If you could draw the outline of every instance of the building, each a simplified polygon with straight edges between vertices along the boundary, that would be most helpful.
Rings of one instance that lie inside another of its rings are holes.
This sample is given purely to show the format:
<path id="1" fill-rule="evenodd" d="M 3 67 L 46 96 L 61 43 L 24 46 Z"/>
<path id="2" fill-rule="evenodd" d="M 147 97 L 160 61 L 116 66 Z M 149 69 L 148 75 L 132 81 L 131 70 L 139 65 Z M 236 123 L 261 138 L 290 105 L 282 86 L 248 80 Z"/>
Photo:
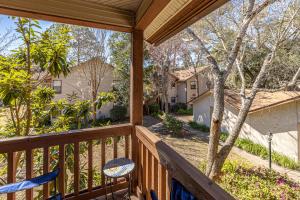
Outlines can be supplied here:
<path id="1" fill-rule="evenodd" d="M 276 151 L 296 160 L 300 161 L 300 92 L 288 91 L 279 91 L 277 92 L 258 92 L 254 100 L 240 134 L 240 138 L 247 138 L 254 142 L 262 145 L 268 148 L 268 136 L 270 132 L 273 134 L 272 143 L 272 150 Z M 238 93 L 226 89 L 225 96 L 225 108 L 222 126 L 222 130 L 230 133 L 237 118 L 238 112 L 241 106 L 240 98 Z M 196 122 L 210 126 L 211 118 L 213 107 L 213 96 L 211 91 L 208 91 L 194 100 L 193 114 L 194 120 Z"/>
<path id="2" fill-rule="evenodd" d="M 202 68 L 197 68 L 196 72 L 196 74 L 194 69 L 193 68 L 181 70 L 177 70 L 173 72 L 169 73 L 169 82 L 170 84 L 168 90 L 169 101 L 170 105 L 178 103 L 183 103 L 189 106 L 192 106 L 193 102 L 191 101 L 194 99 L 199 95 L 203 94 L 204 92 L 208 91 L 211 86 L 208 74 L 209 74 L 209 67 L 200 67 Z M 197 78 L 198 80 L 198 85 L 197 82 Z"/>
<path id="3" fill-rule="evenodd" d="M 58 100 L 63 98 L 67 99 L 69 98 L 76 97 L 82 100 L 92 100 L 91 91 L 91 84 L 92 77 L 91 73 L 96 73 L 101 77 L 97 77 L 101 80 L 98 92 L 108 92 L 112 90 L 114 78 L 113 72 L 114 70 L 113 66 L 108 64 L 104 64 L 98 59 L 92 59 L 82 63 L 76 66 L 70 68 L 70 73 L 66 77 L 62 75 L 58 77 L 52 78 L 52 83 L 51 84 L 53 88 L 56 92 L 55 99 L 53 100 Z M 110 109 L 113 107 L 113 103 L 108 103 L 110 104 L 103 105 L 97 113 L 97 117 L 100 118 L 109 117 Z M 95 65 L 99 65 L 95 72 L 94 67 Z"/>

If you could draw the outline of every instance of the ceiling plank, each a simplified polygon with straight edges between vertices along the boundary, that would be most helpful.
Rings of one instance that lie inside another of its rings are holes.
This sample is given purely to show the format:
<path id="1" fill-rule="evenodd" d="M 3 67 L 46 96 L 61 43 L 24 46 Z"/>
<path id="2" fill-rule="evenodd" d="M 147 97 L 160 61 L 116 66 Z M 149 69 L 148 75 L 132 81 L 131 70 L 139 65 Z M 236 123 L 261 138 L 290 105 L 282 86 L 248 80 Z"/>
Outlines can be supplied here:
<path id="1" fill-rule="evenodd" d="M 205 16 L 221 6 L 227 2 L 229 1 L 227 0 L 192 0 L 189 4 L 182 9 L 175 15 L 169 19 L 166 23 L 153 33 L 150 37 L 146 38 L 145 39 L 149 42 L 158 45 L 176 34 L 197 21 L 201 18 Z"/>
<path id="2" fill-rule="evenodd" d="M 114 8 L 98 4 L 92 3 L 76 0 L 44 0 L 41 4 L 40 0 L 0 0 L 0 13 L 4 14 L 9 15 L 33 18 L 52 21 L 79 25 L 112 30 L 126 32 L 131 32 L 134 22 L 134 13 L 127 11 Z"/>
<path id="3" fill-rule="evenodd" d="M 141 30 L 145 30 L 147 27 L 155 18 L 167 5 L 170 1 L 171 0 L 143 0 L 136 14 L 136 22 L 135 29 Z M 147 9 L 144 8 L 147 7 Z"/>

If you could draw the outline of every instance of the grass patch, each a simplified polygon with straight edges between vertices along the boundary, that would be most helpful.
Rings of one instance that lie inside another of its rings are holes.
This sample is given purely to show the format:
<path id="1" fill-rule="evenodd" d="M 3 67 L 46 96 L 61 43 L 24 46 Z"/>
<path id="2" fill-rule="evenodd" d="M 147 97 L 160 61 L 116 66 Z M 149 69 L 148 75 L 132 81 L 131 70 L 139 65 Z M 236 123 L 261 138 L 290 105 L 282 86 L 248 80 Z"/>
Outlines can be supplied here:
<path id="1" fill-rule="evenodd" d="M 285 199 L 295 199 L 299 198 L 300 194 L 300 184 L 295 182 L 280 174 L 272 170 L 264 168 L 260 168 L 254 167 L 250 164 L 239 160 L 229 160 L 231 161 L 226 161 L 222 169 L 222 174 L 218 183 L 223 188 L 237 199 L 244 200 L 257 200 L 262 199 L 266 200 Z M 206 168 L 203 165 L 199 167 L 202 171 Z"/>
<path id="2" fill-rule="evenodd" d="M 268 159 L 268 154 L 269 156 L 268 150 L 267 148 L 259 144 L 257 144 L 248 139 L 238 138 L 235 143 L 235 146 L 252 154 L 255 155 L 259 156 L 264 159 Z M 300 170 L 300 164 L 295 161 L 287 156 L 274 151 L 272 153 L 272 161 L 277 164 L 283 167 L 290 168 L 288 169 Z M 221 136 L 220 138 L 223 142 L 227 139 L 228 135 L 229 134 L 225 132 L 221 132 Z"/>
<path id="3" fill-rule="evenodd" d="M 188 123 L 190 126 L 191 127 L 194 129 L 199 130 L 203 132 L 209 132 L 210 130 L 210 128 L 204 124 L 200 124 L 196 122 L 192 121 L 188 121 L 190 122 Z"/>
<path id="4" fill-rule="evenodd" d="M 193 109 L 192 108 L 188 109 L 182 109 L 180 108 L 176 113 L 179 115 L 193 115 Z"/>

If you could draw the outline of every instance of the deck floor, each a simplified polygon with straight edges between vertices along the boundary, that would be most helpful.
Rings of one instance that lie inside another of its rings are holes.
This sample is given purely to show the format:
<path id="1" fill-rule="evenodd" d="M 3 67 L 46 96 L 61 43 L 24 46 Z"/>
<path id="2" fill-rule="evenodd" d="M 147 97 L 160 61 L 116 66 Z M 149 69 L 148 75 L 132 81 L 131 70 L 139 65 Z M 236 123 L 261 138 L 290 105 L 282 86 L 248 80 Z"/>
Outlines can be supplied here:
<path id="1" fill-rule="evenodd" d="M 123 190 L 119 190 L 121 191 L 114 192 L 114 200 L 119 200 L 124 199 L 124 194 L 126 194 L 127 190 L 125 189 Z M 106 200 L 106 196 L 105 195 L 94 199 L 92 200 Z M 139 200 L 137 196 L 133 195 L 132 194 L 130 199 L 133 200 Z M 109 193 L 108 196 L 108 200 L 112 200 L 113 199 L 111 195 L 111 193 Z"/>

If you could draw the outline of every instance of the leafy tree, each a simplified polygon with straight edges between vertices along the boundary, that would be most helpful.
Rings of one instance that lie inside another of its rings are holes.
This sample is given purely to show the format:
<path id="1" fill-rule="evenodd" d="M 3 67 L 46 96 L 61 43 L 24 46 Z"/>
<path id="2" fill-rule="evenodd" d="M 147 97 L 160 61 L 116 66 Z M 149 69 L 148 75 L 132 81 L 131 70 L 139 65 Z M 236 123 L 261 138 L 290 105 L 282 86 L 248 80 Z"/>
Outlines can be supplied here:
<path id="1" fill-rule="evenodd" d="M 116 93 L 116 102 L 121 105 L 128 106 L 129 102 L 130 75 L 131 55 L 131 41 L 130 34 L 118 32 L 114 32 L 110 37 L 108 43 L 111 52 L 110 55 L 110 60 L 114 67 L 115 65 L 115 75 L 117 80 L 114 84 L 114 90 Z"/>

